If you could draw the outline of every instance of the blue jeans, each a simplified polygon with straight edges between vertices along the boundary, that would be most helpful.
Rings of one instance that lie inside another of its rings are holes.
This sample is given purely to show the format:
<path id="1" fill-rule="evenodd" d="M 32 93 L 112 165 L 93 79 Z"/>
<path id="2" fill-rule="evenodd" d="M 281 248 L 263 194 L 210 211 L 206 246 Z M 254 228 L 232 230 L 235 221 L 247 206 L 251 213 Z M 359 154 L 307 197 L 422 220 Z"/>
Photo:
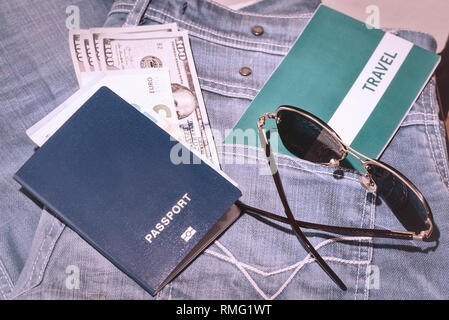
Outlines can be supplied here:
<path id="1" fill-rule="evenodd" d="M 444 128 L 440 120 L 434 79 L 431 79 L 409 113 L 381 159 L 406 175 L 422 192 L 429 202 L 440 233 L 439 241 L 426 243 L 362 237 L 346 237 L 315 231 L 307 231 L 306 235 L 349 288 L 346 292 L 341 291 L 326 275 L 299 243 L 289 226 L 244 214 L 224 234 L 154 298 L 165 299 L 366 299 L 449 298 L 449 279 L 446 275 L 449 262 L 449 173 Z M 22 26 L 24 20 L 7 22 L 6 28 L 2 28 L 0 63 L 1 68 L 0 155 L 0 297 L 10 299 L 154 299 L 73 232 L 22 194 L 11 176 L 33 152 L 33 146 L 23 132 L 76 90 L 75 78 L 68 53 L 67 36 L 63 19 L 55 14 L 63 9 L 59 0 L 55 8 L 30 8 L 28 4 L 8 4 L 6 16 L 21 14 L 30 16 L 37 13 L 37 26 Z M 223 170 L 238 182 L 245 203 L 281 214 L 283 210 L 273 182 L 264 156 L 260 150 L 243 146 L 224 146 L 220 144 L 227 130 L 233 127 L 308 22 L 320 1 L 264 1 L 237 12 L 208 1 L 176 1 L 121 0 L 114 3 L 107 14 L 103 4 L 92 1 L 80 2 L 82 27 L 100 25 L 106 16 L 105 26 L 115 26 L 175 22 L 189 32 L 198 73 Z M 401 229 L 401 225 L 383 202 L 360 185 L 358 172 L 333 169 L 280 154 L 277 160 L 285 191 L 297 219 L 319 223 L 355 227 Z M 430 35 L 404 30 L 393 30 L 396 34 L 429 50 L 435 50 L 436 44 Z M 250 30 L 256 25 L 264 27 L 263 35 L 255 36 Z M 240 67 L 250 67 L 252 74 L 244 77 L 239 73 Z M 49 37 L 36 37 L 46 31 Z M 17 22 L 22 29 L 17 33 Z"/>

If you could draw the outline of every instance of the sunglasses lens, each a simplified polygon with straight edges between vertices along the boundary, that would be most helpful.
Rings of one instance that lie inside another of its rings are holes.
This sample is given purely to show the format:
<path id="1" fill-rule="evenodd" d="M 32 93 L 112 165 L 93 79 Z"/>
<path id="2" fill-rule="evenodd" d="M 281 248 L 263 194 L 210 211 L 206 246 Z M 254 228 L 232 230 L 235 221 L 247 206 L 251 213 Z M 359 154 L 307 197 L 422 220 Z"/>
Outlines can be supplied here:
<path id="1" fill-rule="evenodd" d="M 344 154 L 343 147 L 338 140 L 337 140 L 324 128 L 320 124 L 315 122 L 299 113 L 292 110 L 281 109 L 277 113 L 279 120 L 277 125 L 279 134 L 284 145 L 290 152 L 300 158 L 316 163 L 329 163 L 331 159 L 337 160 L 342 158 Z"/>
<path id="2" fill-rule="evenodd" d="M 373 162 L 370 162 L 367 171 L 371 174 L 373 179 L 377 186 L 377 194 L 384 200 L 401 223 L 408 231 L 412 231 L 418 234 L 420 232 L 428 229 L 426 222 L 428 215 L 428 206 L 420 198 L 417 193 L 410 188 L 404 181 L 391 171 Z"/>

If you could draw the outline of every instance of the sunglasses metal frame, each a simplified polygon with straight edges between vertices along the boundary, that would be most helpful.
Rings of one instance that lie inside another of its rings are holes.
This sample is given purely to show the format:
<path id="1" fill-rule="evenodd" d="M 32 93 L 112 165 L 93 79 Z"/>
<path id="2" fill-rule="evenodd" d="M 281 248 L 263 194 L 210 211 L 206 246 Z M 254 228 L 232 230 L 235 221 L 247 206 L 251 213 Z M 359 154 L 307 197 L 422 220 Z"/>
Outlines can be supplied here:
<path id="1" fill-rule="evenodd" d="M 286 217 L 278 215 L 253 207 L 247 205 L 239 201 L 235 203 L 244 211 L 262 216 L 285 223 L 289 223 L 299 240 L 315 258 L 319 264 L 332 280 L 343 290 L 347 289 L 344 283 L 335 273 L 318 253 L 308 240 L 299 227 L 352 236 L 360 236 L 388 238 L 407 240 L 426 240 L 430 238 L 434 227 L 433 217 L 429 206 L 426 200 L 419 190 L 403 175 L 399 172 L 391 167 L 377 160 L 372 159 L 358 152 L 343 142 L 336 132 L 320 119 L 306 111 L 293 106 L 282 105 L 276 109 L 275 113 L 266 113 L 261 115 L 257 124 L 259 133 L 259 137 L 265 152 L 276 187 L 285 211 Z M 277 167 L 264 127 L 266 119 L 274 119 L 278 125 L 280 119 L 277 114 L 282 110 L 285 110 L 298 113 L 326 130 L 339 144 L 341 148 L 342 155 L 340 159 L 332 159 L 327 163 L 323 163 L 332 168 L 337 168 L 342 160 L 344 160 L 349 153 L 360 161 L 366 173 L 361 175 L 360 182 L 362 186 L 371 192 L 376 192 L 376 185 L 369 171 L 370 166 L 374 165 L 383 168 L 401 180 L 416 195 L 423 205 L 427 215 L 427 219 L 424 223 L 429 227 L 418 234 L 410 231 L 376 229 L 358 228 L 324 225 L 296 220 L 290 208 L 285 194 Z"/>
<path id="2" fill-rule="evenodd" d="M 331 226 L 301 222 L 302 225 L 306 225 L 310 228 L 342 234 L 349 235 L 367 235 L 373 237 L 394 238 L 408 240 L 428 240 L 430 237 L 434 228 L 433 216 L 430 208 L 425 198 L 419 190 L 402 174 L 388 165 L 377 160 L 372 159 L 360 153 L 344 143 L 335 131 L 324 122 L 315 116 L 304 110 L 295 107 L 283 105 L 277 108 L 274 113 L 266 113 L 260 116 L 257 124 L 261 141 L 266 150 L 266 154 L 268 159 L 272 174 L 278 170 L 272 154 L 264 128 L 265 121 L 268 119 L 273 119 L 278 123 L 280 119 L 277 115 L 279 111 L 284 110 L 295 112 L 317 124 L 328 132 L 340 145 L 343 156 L 339 159 L 332 159 L 327 163 L 321 163 L 332 168 L 337 168 L 342 160 L 344 160 L 349 153 L 360 161 L 365 171 L 365 175 L 361 175 L 360 182 L 362 186 L 371 192 L 376 192 L 375 184 L 369 171 L 369 166 L 374 165 L 378 166 L 388 171 L 401 180 L 418 198 L 426 211 L 427 219 L 424 223 L 429 227 L 418 234 L 410 231 L 396 230 L 353 228 Z"/>

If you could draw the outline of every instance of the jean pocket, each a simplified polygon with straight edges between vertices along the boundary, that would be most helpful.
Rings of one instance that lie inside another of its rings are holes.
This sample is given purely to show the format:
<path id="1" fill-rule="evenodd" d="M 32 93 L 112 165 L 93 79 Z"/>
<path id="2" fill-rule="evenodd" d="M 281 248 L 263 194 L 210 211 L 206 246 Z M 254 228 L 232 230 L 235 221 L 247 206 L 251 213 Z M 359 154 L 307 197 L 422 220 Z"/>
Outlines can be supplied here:
<path id="1" fill-rule="evenodd" d="M 315 261 L 301 245 L 289 226 L 259 217 L 244 213 L 233 225 L 165 290 L 166 297 L 174 299 L 204 298 L 221 299 L 249 299 L 350 298 L 367 298 L 368 290 L 365 286 L 372 254 L 371 239 L 363 237 L 344 237 L 317 231 L 305 230 L 305 234 L 318 251 L 345 283 L 349 289 L 345 292 L 341 291 L 324 272 Z M 313 222 L 334 225 L 370 228 L 374 227 L 375 198 L 359 184 L 359 175 L 354 172 L 333 169 L 278 154 L 277 161 L 283 185 L 291 208 L 296 219 Z M 264 156 L 260 149 L 236 146 L 232 152 L 221 151 L 223 170 L 237 182 L 243 194 L 242 201 L 248 204 L 284 216 L 281 202 Z M 223 161 L 224 156 L 228 157 L 227 161 Z"/>
<path id="2" fill-rule="evenodd" d="M 47 211 L 43 210 L 32 243 L 27 259 L 16 284 L 11 294 L 11 298 L 23 298 L 26 293 L 39 286 L 43 279 L 47 265 L 57 242 L 61 234 L 64 229 L 64 225 L 59 221 L 48 213 Z"/>
<path id="3" fill-rule="evenodd" d="M 47 212 L 43 211 L 32 245 L 30 252 L 22 272 L 11 296 L 14 299 L 31 299 L 35 300 L 52 299 L 151 299 L 151 296 L 128 277 L 73 231 Z"/>

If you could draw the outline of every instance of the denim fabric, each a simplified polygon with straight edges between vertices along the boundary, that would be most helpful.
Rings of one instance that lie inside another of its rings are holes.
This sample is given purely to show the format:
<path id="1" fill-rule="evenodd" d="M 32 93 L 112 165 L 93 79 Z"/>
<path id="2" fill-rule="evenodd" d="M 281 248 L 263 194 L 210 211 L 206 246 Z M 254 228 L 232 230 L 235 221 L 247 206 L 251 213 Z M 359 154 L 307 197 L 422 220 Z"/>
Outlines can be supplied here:
<path id="1" fill-rule="evenodd" d="M 346 292 L 341 291 L 306 252 L 288 226 L 245 214 L 184 271 L 154 298 L 162 299 L 360 299 L 449 298 L 449 282 L 445 269 L 449 262 L 449 216 L 449 173 L 444 130 L 440 119 L 433 78 L 414 105 L 381 159 L 402 172 L 423 192 L 431 207 L 440 233 L 439 241 L 427 243 L 372 239 L 365 237 L 344 237 L 317 231 L 306 231 L 310 240 L 348 287 Z M 75 234 L 45 211 L 38 221 L 39 209 L 26 196 L 18 192 L 18 186 L 12 182 L 12 175 L 32 152 L 32 145 L 24 137 L 24 130 L 72 93 L 76 87 L 68 55 L 68 45 L 61 45 L 56 49 L 50 46 L 38 56 L 52 62 L 46 71 L 57 73 L 48 75 L 39 69 L 32 69 L 37 59 L 32 55 L 20 59 L 6 55 L 11 70 L 1 70 L 2 81 L 10 77 L 6 92 L 2 86 L 1 100 L 7 111 L 1 110 L 1 188 L 9 192 L 1 194 L 1 228 L 6 230 L 12 239 L 2 238 L 0 257 L 0 285 L 4 298 L 33 299 L 149 299 L 153 298 Z M 259 149 L 240 146 L 224 146 L 220 144 L 226 130 L 233 127 L 308 22 L 318 3 L 304 0 L 262 2 L 241 11 L 234 11 L 208 1 L 176 1 L 123 0 L 114 2 L 104 26 L 120 26 L 177 22 L 180 28 L 189 30 L 192 48 L 212 128 L 217 132 L 215 137 L 223 170 L 238 182 L 245 203 L 282 214 L 283 210 L 263 154 Z M 383 202 L 360 185 L 359 173 L 341 169 L 337 170 L 280 154 L 277 160 L 285 191 L 296 218 L 313 222 L 354 227 L 402 229 L 400 225 Z M 430 50 L 435 50 L 436 42 L 429 35 L 405 30 L 393 30 L 396 34 Z M 27 69 L 27 76 L 35 78 L 33 90 L 28 82 L 18 77 Z M 265 32 L 260 36 L 252 35 L 251 28 L 255 25 L 263 26 Z M 238 72 L 243 65 L 252 69 L 251 75 L 244 77 Z M 18 257 L 9 249 L 15 246 L 20 248 Z M 3 35 L 1 49 L 11 40 Z M 95 9 L 92 19 L 103 9 Z M 26 237 L 16 233 L 25 230 Z M 64 68 L 58 71 L 58 61 Z M 99 24 L 103 16 L 95 18 Z"/>
<path id="2" fill-rule="evenodd" d="M 80 27 L 87 28 L 103 23 L 112 3 L 86 0 L 71 1 L 67 0 L 58 0 L 42 1 L 34 0 L 32 1 L 2 1 L 0 12 L 0 163 L 0 299 L 9 297 L 16 284 L 30 254 L 33 238 L 39 241 L 35 235 L 42 210 L 20 192 L 17 183 L 12 179 L 13 175 L 32 154 L 35 146 L 25 134 L 25 130 L 48 113 L 78 89 L 68 49 L 68 30 L 66 26 L 66 8 L 74 4 L 80 9 Z"/>

